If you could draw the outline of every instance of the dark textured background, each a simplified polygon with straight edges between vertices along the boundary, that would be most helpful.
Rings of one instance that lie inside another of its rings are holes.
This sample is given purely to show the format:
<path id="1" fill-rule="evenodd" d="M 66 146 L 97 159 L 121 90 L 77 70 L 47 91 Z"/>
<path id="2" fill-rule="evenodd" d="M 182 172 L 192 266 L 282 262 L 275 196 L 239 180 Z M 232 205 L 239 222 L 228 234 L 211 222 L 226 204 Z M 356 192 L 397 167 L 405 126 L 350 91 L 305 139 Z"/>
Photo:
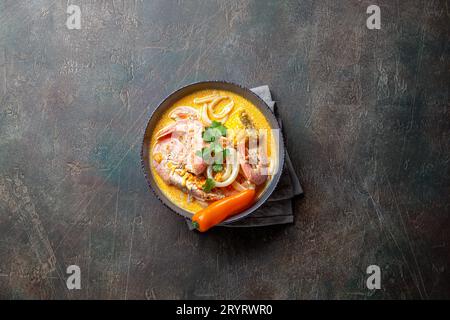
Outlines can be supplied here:
<path id="1" fill-rule="evenodd" d="M 450 147 L 449 74 L 450 66 L 449 29 L 450 5 L 448 1 L 166 1 L 115 0 L 103 1 L 0 0 L 0 298 L 151 298 L 307 298 L 357 299 L 378 298 L 450 298 L 449 155 Z M 263 84 L 270 85 L 284 121 L 289 152 L 305 190 L 305 198 L 295 200 L 296 224 L 255 229 L 217 229 L 205 235 L 189 232 L 181 219 L 159 203 L 148 189 L 141 170 L 139 155 L 142 132 L 151 112 L 163 97 L 186 83 L 207 79 L 226 79 L 251 87 Z M 82 291 L 67 291 L 65 268 L 72 263 L 82 267 Z M 82 30 L 69 30 L 65 27 L 67 2 L 82 6 Z M 378 264 L 382 269 L 382 289 L 374 292 L 365 287 L 367 265 Z M 382 30 L 368 30 L 365 25 L 367 5 L 375 3 L 381 7 Z"/>

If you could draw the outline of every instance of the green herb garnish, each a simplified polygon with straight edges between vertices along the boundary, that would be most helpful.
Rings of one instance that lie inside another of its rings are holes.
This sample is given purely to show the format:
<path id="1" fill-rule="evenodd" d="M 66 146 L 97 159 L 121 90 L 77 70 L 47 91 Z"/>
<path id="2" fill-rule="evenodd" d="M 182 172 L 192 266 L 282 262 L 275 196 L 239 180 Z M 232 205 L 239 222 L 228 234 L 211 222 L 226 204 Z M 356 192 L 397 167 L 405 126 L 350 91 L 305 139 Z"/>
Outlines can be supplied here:
<path id="1" fill-rule="evenodd" d="M 209 179 L 206 179 L 205 183 L 202 187 L 203 191 L 208 192 L 209 192 L 215 187 L 215 183 L 213 179 L 207 178 Z"/>
<path id="2" fill-rule="evenodd" d="M 211 163 L 211 159 L 213 156 L 211 148 L 211 146 L 207 146 L 209 147 L 205 147 L 200 150 L 196 152 L 196 155 L 202 158 L 205 162 L 209 164 Z"/>
<path id="3" fill-rule="evenodd" d="M 223 165 L 218 163 L 216 163 L 212 165 L 212 168 L 214 172 L 219 172 L 223 170 Z"/>
<path id="4" fill-rule="evenodd" d="M 220 122 L 216 121 L 212 121 L 210 128 L 212 128 L 216 129 L 220 131 L 222 136 L 226 136 L 227 132 L 227 128 Z"/>
<path id="5" fill-rule="evenodd" d="M 229 155 L 230 151 L 223 148 L 219 141 L 220 137 L 226 136 L 227 132 L 227 128 L 220 122 L 216 121 L 212 121 L 211 125 L 205 128 L 205 130 L 202 134 L 202 137 L 205 142 L 209 142 L 209 146 L 205 147 L 195 153 L 197 156 L 202 157 L 205 162 L 213 166 L 212 168 L 214 172 L 219 172 L 223 170 L 223 159 Z"/>
<path id="6" fill-rule="evenodd" d="M 205 142 L 214 142 L 218 140 L 222 135 L 221 131 L 218 129 L 209 127 L 203 132 L 202 137 Z"/>
<path id="7" fill-rule="evenodd" d="M 203 140 L 206 142 L 214 142 L 218 140 L 221 136 L 226 136 L 227 132 L 227 130 L 225 126 L 220 122 L 216 121 L 212 121 L 211 125 L 205 129 L 205 130 L 202 135 Z"/>
<path id="8" fill-rule="evenodd" d="M 223 149 L 221 145 L 217 143 L 211 143 L 210 146 L 211 151 L 216 155 L 221 154 L 219 153 L 223 152 Z"/>

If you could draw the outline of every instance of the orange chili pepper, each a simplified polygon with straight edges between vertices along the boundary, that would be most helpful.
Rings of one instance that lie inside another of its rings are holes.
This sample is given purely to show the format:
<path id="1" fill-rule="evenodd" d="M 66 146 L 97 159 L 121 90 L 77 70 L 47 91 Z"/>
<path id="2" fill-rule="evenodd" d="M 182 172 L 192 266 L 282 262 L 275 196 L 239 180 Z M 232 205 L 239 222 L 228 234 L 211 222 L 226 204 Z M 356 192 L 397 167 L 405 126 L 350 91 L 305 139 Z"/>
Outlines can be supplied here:
<path id="1" fill-rule="evenodd" d="M 254 201 L 256 193 L 254 189 L 248 189 L 214 202 L 207 207 L 195 213 L 192 219 L 193 226 L 201 232 L 204 232 L 228 218 L 246 209 L 252 205 Z"/>

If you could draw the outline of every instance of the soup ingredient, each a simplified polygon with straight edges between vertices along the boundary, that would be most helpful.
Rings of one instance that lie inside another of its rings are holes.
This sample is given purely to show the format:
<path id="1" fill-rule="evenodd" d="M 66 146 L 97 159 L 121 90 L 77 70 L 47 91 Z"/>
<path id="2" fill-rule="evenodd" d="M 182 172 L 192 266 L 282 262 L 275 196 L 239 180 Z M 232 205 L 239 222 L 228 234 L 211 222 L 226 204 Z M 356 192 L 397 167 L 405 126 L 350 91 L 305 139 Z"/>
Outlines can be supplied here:
<path id="1" fill-rule="evenodd" d="M 247 189 L 237 181 L 235 181 L 232 183 L 232 187 L 236 190 L 239 191 L 243 191 Z"/>
<path id="2" fill-rule="evenodd" d="M 202 187 L 203 191 L 207 192 L 211 192 L 211 191 L 216 185 L 215 186 L 215 181 L 213 179 L 207 178 L 203 186 Z"/>
<path id="3" fill-rule="evenodd" d="M 228 117 L 234 106 L 234 101 L 228 96 L 222 96 L 217 93 L 212 94 L 201 98 L 196 98 L 193 100 L 195 104 L 203 104 L 200 115 L 201 120 L 205 126 L 211 125 L 212 121 L 211 119 L 216 120 L 223 122 L 227 121 Z M 221 101 L 229 98 L 230 102 L 224 106 L 220 112 L 216 112 L 214 107 Z"/>
<path id="4" fill-rule="evenodd" d="M 212 142 L 216 141 L 222 136 L 226 136 L 227 132 L 227 130 L 225 126 L 223 126 L 221 122 L 216 121 L 212 121 L 211 125 L 208 127 L 206 129 L 202 135 L 203 140 L 207 142 Z"/>
<path id="5" fill-rule="evenodd" d="M 209 114 L 212 118 L 217 120 L 225 117 L 230 113 L 234 106 L 234 103 L 229 96 L 221 96 L 216 98 L 208 105 L 208 110 Z M 226 99 L 230 99 L 230 102 L 222 108 L 222 110 L 218 113 L 216 113 L 214 107 L 221 101 Z"/>
<path id="6" fill-rule="evenodd" d="M 181 167 L 182 165 L 181 160 L 183 156 L 186 151 L 182 143 L 176 139 L 166 138 L 155 144 L 153 151 L 153 165 L 160 176 L 166 181 L 170 180 L 170 175 L 172 167 L 170 166 Z"/>
<path id="7" fill-rule="evenodd" d="M 246 209 L 252 205 L 254 201 L 256 193 L 255 189 L 249 189 L 214 202 L 207 207 L 199 211 L 193 216 L 192 221 L 193 226 L 201 232 L 204 232 L 228 218 Z"/>
<path id="8" fill-rule="evenodd" d="M 242 123 L 245 127 L 247 129 L 254 129 L 254 125 L 248 114 L 245 110 L 243 110 L 239 113 L 239 117 Z"/>
<path id="9" fill-rule="evenodd" d="M 243 156 L 240 156 L 240 163 L 242 170 L 243 174 L 247 180 L 257 185 L 261 185 L 267 180 L 269 172 L 267 156 L 265 149 L 262 145 L 266 142 L 264 140 L 261 135 L 259 139 L 258 147 L 246 147 L 246 138 L 242 139 L 238 144 L 238 152 Z M 251 160 L 252 156 L 255 160 L 253 161 Z"/>
<path id="10" fill-rule="evenodd" d="M 239 166 L 236 151 L 232 148 L 223 149 L 223 145 L 228 143 L 226 136 L 227 132 L 227 128 L 221 123 L 217 121 L 212 121 L 211 125 L 204 130 L 202 137 L 205 142 L 210 142 L 209 146 L 198 151 L 197 155 L 202 157 L 206 162 L 210 164 L 207 169 L 207 173 L 208 179 L 212 180 L 216 187 L 227 187 L 236 179 L 239 173 Z M 213 177 L 213 172 L 219 172 L 223 171 L 224 158 L 227 158 L 225 173 L 220 173 L 221 177 L 221 181 L 219 181 Z"/>
<path id="11" fill-rule="evenodd" d="M 247 113 L 243 110 L 240 114 L 240 119 L 247 129 L 245 135 L 239 138 L 238 145 L 239 159 L 243 174 L 247 180 L 257 185 L 261 185 L 267 180 L 269 173 L 269 163 L 267 155 L 267 137 L 264 131 L 260 131 L 258 136 L 256 134 L 254 125 Z M 258 143 L 251 143 L 256 141 L 258 137 Z M 253 138 L 252 142 L 249 141 Z"/>
<path id="12" fill-rule="evenodd" d="M 183 165 L 186 170 L 196 175 L 199 175 L 204 172 L 207 166 L 203 159 L 196 154 L 195 150 L 203 149 L 204 143 L 201 136 L 203 130 L 203 126 L 199 120 L 186 119 L 177 121 L 161 129 L 156 135 L 158 140 L 153 151 L 154 156 L 158 152 L 162 153 L 162 156 L 166 156 L 169 151 L 161 146 L 170 147 L 170 145 L 160 145 L 160 143 L 163 138 L 176 140 L 181 143 L 181 148 L 180 146 L 172 152 L 173 158 L 179 165 Z"/>
<path id="13" fill-rule="evenodd" d="M 206 103 L 202 106 L 201 113 L 201 120 L 205 126 L 211 125 L 212 122 L 208 115 L 207 110 L 207 105 Z"/>
<path id="14" fill-rule="evenodd" d="M 213 193 L 211 189 L 206 192 L 202 187 L 204 180 L 187 172 L 183 173 L 183 169 L 176 169 L 169 175 L 169 179 L 166 183 L 172 184 L 176 186 L 185 192 L 191 195 L 195 198 L 202 201 L 216 201 L 224 197 L 223 193 L 218 190 Z"/>
<path id="15" fill-rule="evenodd" d="M 255 187 L 255 185 L 251 183 L 247 180 L 242 183 L 242 184 L 236 180 L 232 183 L 232 185 L 233 189 L 237 191 L 243 191 L 249 189 L 254 189 Z"/>
<path id="16" fill-rule="evenodd" d="M 199 117 L 198 111 L 194 108 L 189 106 L 182 106 L 175 108 L 169 115 L 170 118 L 177 121 L 179 120 L 186 119 L 192 119 L 197 120 Z"/>
<path id="17" fill-rule="evenodd" d="M 226 123 L 227 125 L 227 127 L 232 128 L 234 132 L 238 132 L 245 129 L 245 127 L 240 118 L 241 113 L 244 109 L 241 107 L 235 108 L 236 110 L 233 111 L 230 115 Z"/>
<path id="18" fill-rule="evenodd" d="M 202 138 L 205 142 L 209 142 L 209 145 L 196 152 L 196 155 L 200 157 L 207 163 L 211 165 L 214 172 L 218 172 L 223 170 L 223 166 L 224 160 L 229 154 L 229 150 L 222 147 L 229 143 L 227 136 L 226 138 L 227 131 L 226 127 L 219 122 L 213 121 L 210 127 L 207 127 L 202 134 Z M 232 173 L 230 171 L 228 175 Z"/>
<path id="19" fill-rule="evenodd" d="M 219 94 L 216 92 L 212 93 L 214 94 L 209 95 L 199 98 L 194 98 L 193 102 L 196 104 L 208 103 L 213 101 L 215 98 L 219 97 Z"/>
<path id="20" fill-rule="evenodd" d="M 225 173 L 223 173 L 222 178 L 223 181 L 219 182 L 213 178 L 213 165 L 208 166 L 207 170 L 207 174 L 208 178 L 214 181 L 216 187 L 226 187 L 232 184 L 236 179 L 239 173 L 239 164 L 237 158 L 236 150 L 232 148 L 228 148 L 229 154 L 227 158 L 226 169 Z"/>
<path id="21" fill-rule="evenodd" d="M 203 172 L 206 166 L 201 157 L 192 158 L 193 152 L 191 148 L 193 138 L 188 135 L 193 133 L 186 133 L 197 126 L 186 126 L 191 129 L 186 131 L 179 128 L 174 131 L 179 130 L 177 135 L 173 134 L 173 136 L 165 135 L 165 138 L 159 139 L 153 148 L 153 165 L 156 171 L 163 180 L 169 185 L 173 185 L 186 193 L 191 194 L 194 198 L 205 201 L 214 201 L 224 197 L 220 191 L 212 192 L 206 192 L 202 189 L 205 179 L 200 175 L 194 172 Z M 197 134 L 202 144 L 201 133 L 203 128 L 200 123 L 200 131 L 196 130 Z"/>
<path id="22" fill-rule="evenodd" d="M 214 168 L 218 168 L 214 172 L 221 171 L 223 168 L 223 159 L 229 154 L 229 150 L 227 149 L 223 149 L 223 147 L 219 144 L 215 143 L 211 143 L 210 145 L 199 150 L 196 153 L 197 156 L 202 158 L 206 163 L 213 165 Z"/>
<path id="23" fill-rule="evenodd" d="M 210 189 L 207 193 L 202 188 L 204 183 L 204 179 L 189 172 L 185 169 L 183 164 L 179 162 L 178 156 L 184 152 L 183 150 L 184 146 L 176 139 L 166 138 L 157 145 L 156 144 L 153 159 L 153 166 L 155 167 L 156 171 L 167 184 L 175 186 L 184 192 L 191 195 L 198 200 L 207 201 L 214 201 L 224 198 L 223 192 L 218 191 L 212 193 Z"/>

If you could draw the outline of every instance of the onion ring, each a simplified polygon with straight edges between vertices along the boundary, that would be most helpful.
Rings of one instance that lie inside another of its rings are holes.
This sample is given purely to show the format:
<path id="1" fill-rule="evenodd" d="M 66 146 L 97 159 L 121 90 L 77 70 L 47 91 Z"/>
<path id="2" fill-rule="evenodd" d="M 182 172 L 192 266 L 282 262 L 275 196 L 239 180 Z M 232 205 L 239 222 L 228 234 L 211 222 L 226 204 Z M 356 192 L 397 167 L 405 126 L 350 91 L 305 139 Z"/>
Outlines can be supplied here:
<path id="1" fill-rule="evenodd" d="M 209 104 L 208 105 L 208 110 L 210 117 L 216 120 L 222 119 L 227 116 L 230 113 L 234 106 L 234 102 L 230 97 L 226 96 L 221 96 L 216 98 Z M 226 99 L 230 99 L 230 102 L 226 105 L 223 108 L 219 113 L 214 112 L 214 107 L 221 101 Z"/>
<path id="2" fill-rule="evenodd" d="M 231 166 L 231 173 L 229 177 L 224 181 L 220 182 L 215 180 L 212 174 L 212 165 L 208 166 L 207 170 L 207 174 L 208 178 L 214 180 L 216 188 L 217 187 L 226 187 L 233 183 L 237 177 L 239 173 L 239 167 L 240 169 L 239 163 L 236 158 L 236 153 L 235 149 L 231 148 L 227 149 L 230 150 L 230 154 L 227 158 L 228 162 L 227 167 Z M 227 168 L 226 171 L 230 170 Z"/>

